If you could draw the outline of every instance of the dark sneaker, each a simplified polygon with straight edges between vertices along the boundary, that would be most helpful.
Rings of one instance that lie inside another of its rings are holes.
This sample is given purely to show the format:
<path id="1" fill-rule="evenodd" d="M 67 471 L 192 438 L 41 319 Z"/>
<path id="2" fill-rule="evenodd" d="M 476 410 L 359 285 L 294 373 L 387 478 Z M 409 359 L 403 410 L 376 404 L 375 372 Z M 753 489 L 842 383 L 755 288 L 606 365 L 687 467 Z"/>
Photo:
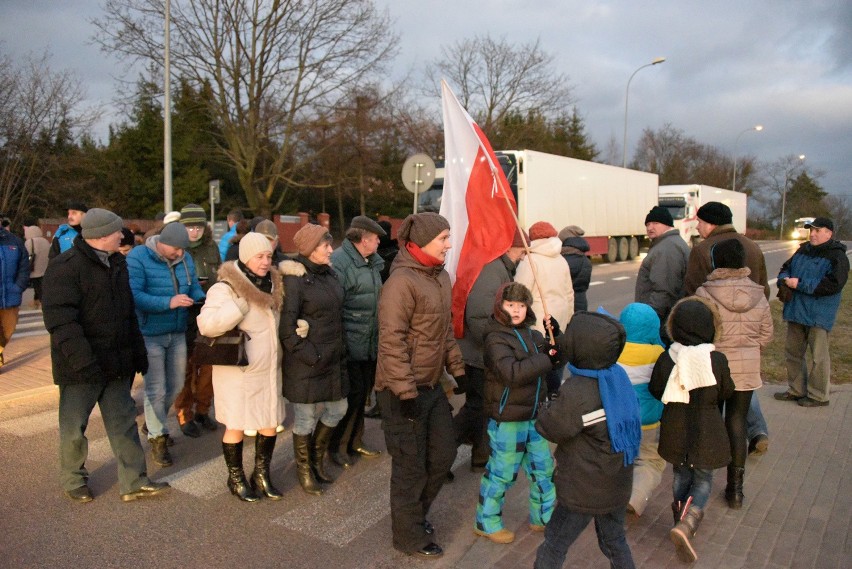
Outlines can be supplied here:
<path id="1" fill-rule="evenodd" d="M 820 401 L 807 397 L 805 397 L 798 400 L 798 405 L 804 407 L 821 407 L 829 405 L 829 401 Z"/>
<path id="2" fill-rule="evenodd" d="M 65 492 L 65 494 L 68 498 L 77 503 L 85 503 L 90 502 L 94 499 L 92 494 L 87 484 L 82 486 Z"/>
<path id="3" fill-rule="evenodd" d="M 218 429 L 219 423 L 211 418 L 208 414 L 196 414 L 195 418 L 194 420 L 206 430 L 211 431 L 215 431 Z"/>
<path id="4" fill-rule="evenodd" d="M 788 391 L 777 393 L 774 394 L 774 399 L 782 401 L 797 401 L 803 398 L 803 396 L 796 395 L 792 393 L 789 389 Z"/>
<path id="5" fill-rule="evenodd" d="M 443 549 L 438 545 L 434 543 L 430 543 L 420 549 L 414 552 L 414 556 L 415 555 L 426 558 L 437 558 L 443 556 Z"/>
<path id="6" fill-rule="evenodd" d="M 748 455 L 761 456 L 767 452 L 769 444 L 768 436 L 764 434 L 760 434 L 752 438 L 749 444 L 748 451 Z"/>
<path id="7" fill-rule="evenodd" d="M 193 438 L 197 438 L 201 436 L 201 430 L 198 424 L 193 420 L 191 420 L 179 426 L 181 430 L 185 436 Z"/>

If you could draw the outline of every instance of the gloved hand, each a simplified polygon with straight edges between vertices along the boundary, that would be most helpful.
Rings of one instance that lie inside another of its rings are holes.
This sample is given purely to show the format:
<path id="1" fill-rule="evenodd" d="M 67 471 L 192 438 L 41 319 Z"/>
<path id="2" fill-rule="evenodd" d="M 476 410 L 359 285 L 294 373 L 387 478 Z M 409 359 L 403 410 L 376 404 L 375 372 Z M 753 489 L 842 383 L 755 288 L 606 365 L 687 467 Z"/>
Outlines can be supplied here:
<path id="1" fill-rule="evenodd" d="M 558 321 L 551 316 L 547 315 L 543 321 L 543 324 L 546 333 L 548 322 L 549 321 L 552 328 L 553 336 L 555 338 L 561 334 L 561 330 Z M 549 334 L 545 333 L 545 337 L 548 337 Z"/>
<path id="2" fill-rule="evenodd" d="M 414 422 L 418 419 L 419 411 L 419 407 L 416 397 L 411 399 L 406 399 L 400 400 L 400 409 L 402 416 L 410 421 Z"/>
<path id="3" fill-rule="evenodd" d="M 295 330 L 296 334 L 301 338 L 307 338 L 309 330 L 310 327 L 308 321 L 301 319 L 297 319 L 297 326 Z"/>
<path id="4" fill-rule="evenodd" d="M 545 352 L 550 359 L 552 365 L 555 369 L 563 364 L 563 356 L 562 352 L 557 345 L 545 345 Z"/>

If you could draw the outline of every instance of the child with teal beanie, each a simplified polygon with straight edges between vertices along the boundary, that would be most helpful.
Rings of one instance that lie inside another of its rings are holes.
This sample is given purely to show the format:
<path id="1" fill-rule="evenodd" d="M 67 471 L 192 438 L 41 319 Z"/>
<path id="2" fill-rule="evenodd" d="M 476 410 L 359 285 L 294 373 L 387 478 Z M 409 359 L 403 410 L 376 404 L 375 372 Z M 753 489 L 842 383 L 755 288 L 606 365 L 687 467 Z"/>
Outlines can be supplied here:
<path id="1" fill-rule="evenodd" d="M 619 319 L 625 330 L 627 341 L 617 363 L 624 369 L 631 382 L 639 402 L 642 428 L 642 435 L 638 457 L 634 463 L 633 478 L 633 488 L 627 510 L 637 516 L 641 516 L 653 492 L 661 482 L 666 463 L 658 453 L 659 426 L 664 405 L 649 393 L 648 386 L 655 363 L 664 350 L 659 332 L 660 328 L 659 317 L 651 306 L 641 303 L 631 303 L 622 311 Z"/>

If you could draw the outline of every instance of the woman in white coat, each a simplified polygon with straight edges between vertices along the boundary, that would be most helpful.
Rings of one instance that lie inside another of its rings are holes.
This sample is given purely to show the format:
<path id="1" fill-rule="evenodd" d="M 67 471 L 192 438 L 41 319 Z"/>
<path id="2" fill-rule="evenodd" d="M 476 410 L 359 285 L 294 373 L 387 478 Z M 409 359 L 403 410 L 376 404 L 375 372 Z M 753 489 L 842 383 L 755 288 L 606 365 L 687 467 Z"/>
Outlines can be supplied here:
<path id="1" fill-rule="evenodd" d="M 284 295 L 282 279 L 278 271 L 272 267 L 272 251 L 270 241 L 261 233 L 249 233 L 240 241 L 239 260 L 223 263 L 218 272 L 218 282 L 209 289 L 205 303 L 197 320 L 200 333 L 210 337 L 219 336 L 236 327 L 247 333 L 246 350 L 249 365 L 244 367 L 232 366 L 213 366 L 213 382 L 217 420 L 225 424 L 226 430 L 223 439 L 223 452 L 228 471 L 228 489 L 242 501 L 255 502 L 261 495 L 274 500 L 282 499 L 282 494 L 272 485 L 269 469 L 276 441 L 276 426 L 283 422 L 285 415 L 281 371 L 282 353 L 278 336 L 279 317 Z M 243 434 L 244 430 L 256 430 L 255 469 L 248 484 L 243 468 Z"/>

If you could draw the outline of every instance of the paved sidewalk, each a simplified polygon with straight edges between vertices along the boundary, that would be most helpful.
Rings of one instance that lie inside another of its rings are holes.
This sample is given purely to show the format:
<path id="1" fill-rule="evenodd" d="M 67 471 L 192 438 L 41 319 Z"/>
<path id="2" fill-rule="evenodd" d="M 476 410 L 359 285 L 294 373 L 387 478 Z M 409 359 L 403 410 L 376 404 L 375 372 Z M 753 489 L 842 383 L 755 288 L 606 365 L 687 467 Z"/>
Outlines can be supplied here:
<path id="1" fill-rule="evenodd" d="M 757 392 L 770 429 L 770 450 L 764 457 L 749 457 L 746 467 L 745 507 L 738 511 L 728 510 L 723 497 L 725 470 L 716 471 L 711 501 L 694 544 L 700 557 L 693 567 L 758 568 L 849 568 L 852 555 L 852 385 L 832 386 L 830 407 L 807 409 L 773 399 L 773 394 L 786 388 L 782 385 L 767 385 Z M 514 544 L 500 546 L 473 535 L 473 519 L 440 536 L 447 555 L 431 563 L 408 558 L 400 566 L 468 569 L 532 567 L 542 535 L 531 533 L 526 526 L 528 485 L 522 474 L 515 487 L 510 490 L 504 512 L 507 527 L 518 534 Z M 7 348 L 7 362 L 0 373 L 0 403 L 13 406 L 16 400 L 54 390 L 50 367 L 49 336 L 14 338 Z M 671 525 L 671 471 L 670 467 L 642 518 L 628 518 L 628 539 L 638 568 L 682 567 L 667 536 Z M 591 525 L 569 551 L 566 566 L 604 569 L 610 566 L 598 549 Z M 465 461 L 456 468 L 456 477 L 471 477 Z M 455 510 L 456 514 L 472 510 L 466 498 Z M 454 492 L 447 487 L 435 504 L 439 506 L 446 498 Z"/>

